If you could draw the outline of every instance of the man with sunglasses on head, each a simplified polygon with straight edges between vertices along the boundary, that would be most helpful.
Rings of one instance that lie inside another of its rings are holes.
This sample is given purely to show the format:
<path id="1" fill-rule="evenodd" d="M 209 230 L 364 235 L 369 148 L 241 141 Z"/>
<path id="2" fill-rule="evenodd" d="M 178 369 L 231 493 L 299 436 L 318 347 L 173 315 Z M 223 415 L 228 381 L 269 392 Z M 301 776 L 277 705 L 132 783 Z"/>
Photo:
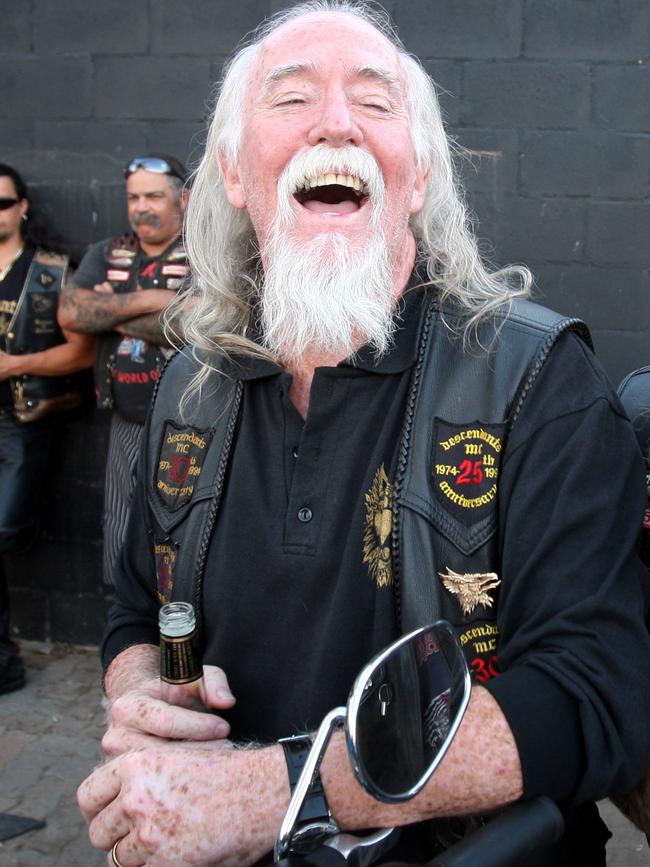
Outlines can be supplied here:
<path id="1" fill-rule="evenodd" d="M 0 695 L 20 688 L 25 684 L 24 666 L 9 633 L 9 596 L 2 558 L 6 552 L 24 547 L 32 541 L 38 526 L 38 500 L 47 471 L 53 431 L 52 415 L 78 405 L 80 398 L 71 374 L 92 364 L 94 345 L 92 338 L 62 331 L 57 323 L 57 307 L 60 291 L 68 265 L 68 258 L 36 246 L 32 239 L 28 219 L 30 205 L 26 184 L 18 172 L 10 166 L 0 163 Z"/>
<path id="2" fill-rule="evenodd" d="M 90 246 L 73 278 L 64 290 L 59 320 L 62 326 L 73 331 L 98 336 L 95 370 L 95 385 L 99 407 L 112 410 L 105 492 L 103 579 L 110 584 L 114 564 L 120 549 L 126 524 L 141 433 L 153 391 L 163 365 L 171 350 L 164 334 L 161 313 L 175 297 L 187 274 L 188 268 L 181 237 L 183 215 L 188 195 L 186 188 L 187 170 L 179 160 L 166 154 L 150 154 L 132 159 L 125 168 L 127 208 L 132 233 L 101 241 Z"/>

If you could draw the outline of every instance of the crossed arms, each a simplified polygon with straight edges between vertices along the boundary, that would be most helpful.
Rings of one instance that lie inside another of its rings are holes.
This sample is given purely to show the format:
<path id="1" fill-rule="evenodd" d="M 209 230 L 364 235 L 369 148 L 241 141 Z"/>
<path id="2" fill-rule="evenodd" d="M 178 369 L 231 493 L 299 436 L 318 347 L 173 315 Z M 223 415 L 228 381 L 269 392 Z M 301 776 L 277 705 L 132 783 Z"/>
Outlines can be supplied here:
<path id="1" fill-rule="evenodd" d="M 126 293 L 115 293 L 109 281 L 94 285 L 93 289 L 81 288 L 67 284 L 62 291 L 58 316 L 60 328 L 81 334 L 95 335 L 114 330 L 126 335 L 160 345 L 169 345 L 163 332 L 160 314 L 176 296 L 175 291 L 162 289 L 149 289 Z"/>

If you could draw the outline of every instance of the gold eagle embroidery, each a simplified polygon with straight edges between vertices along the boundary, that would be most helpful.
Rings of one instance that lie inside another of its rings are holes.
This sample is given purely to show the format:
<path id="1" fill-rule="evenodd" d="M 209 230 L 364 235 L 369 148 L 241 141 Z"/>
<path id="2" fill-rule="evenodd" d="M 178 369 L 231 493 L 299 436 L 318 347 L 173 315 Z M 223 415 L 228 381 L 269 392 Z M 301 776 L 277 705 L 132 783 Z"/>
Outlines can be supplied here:
<path id="1" fill-rule="evenodd" d="M 469 615 L 480 605 L 491 608 L 493 603 L 488 591 L 495 588 L 501 583 L 496 573 L 467 573 L 463 574 L 455 572 L 447 566 L 447 574 L 438 573 L 446 589 L 458 597 L 461 608 L 465 615 Z"/>

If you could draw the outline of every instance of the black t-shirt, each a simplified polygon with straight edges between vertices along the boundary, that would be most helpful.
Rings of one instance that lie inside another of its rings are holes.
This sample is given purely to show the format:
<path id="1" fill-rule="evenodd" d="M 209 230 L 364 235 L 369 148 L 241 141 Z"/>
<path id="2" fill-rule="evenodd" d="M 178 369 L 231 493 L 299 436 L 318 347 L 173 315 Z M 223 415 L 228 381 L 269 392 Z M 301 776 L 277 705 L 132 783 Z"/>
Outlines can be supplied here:
<path id="1" fill-rule="evenodd" d="M 33 247 L 26 247 L 22 252 L 0 284 L 0 349 L 6 352 L 6 345 L 5 336 L 12 318 L 15 312 L 35 251 Z M 0 385 L 0 406 L 6 408 L 13 405 L 10 380 L 1 380 Z"/>
<path id="2" fill-rule="evenodd" d="M 417 302 L 410 308 L 409 299 L 394 351 L 377 363 L 363 350 L 358 364 L 316 370 L 305 425 L 286 398 L 290 377 L 269 365 L 243 362 L 244 403 L 205 575 L 204 610 L 208 634 L 204 661 L 220 665 L 228 675 L 239 704 L 230 715 L 234 737 L 254 735 L 262 741 L 312 727 L 332 706 L 344 703 L 354 675 L 371 654 L 394 637 L 390 589 L 373 578 L 370 565 L 384 531 L 381 466 L 390 481 L 415 342 Z M 633 549 L 643 504 L 639 458 L 630 426 L 606 378 L 583 343 L 572 333 L 560 338 L 527 397 L 502 459 L 498 499 L 502 582 L 497 613 L 501 675 L 485 683 L 504 710 L 520 751 L 526 796 L 544 793 L 558 800 L 581 803 L 633 785 L 647 753 L 650 712 L 650 641 L 643 622 L 648 577 Z M 157 601 L 154 557 L 148 539 L 144 490 L 139 485 L 116 582 L 117 604 L 111 613 L 103 647 L 104 664 L 129 643 L 157 642 Z M 370 516 L 371 531 L 366 555 L 364 536 Z M 300 510 L 310 509 L 311 520 L 301 521 Z"/>

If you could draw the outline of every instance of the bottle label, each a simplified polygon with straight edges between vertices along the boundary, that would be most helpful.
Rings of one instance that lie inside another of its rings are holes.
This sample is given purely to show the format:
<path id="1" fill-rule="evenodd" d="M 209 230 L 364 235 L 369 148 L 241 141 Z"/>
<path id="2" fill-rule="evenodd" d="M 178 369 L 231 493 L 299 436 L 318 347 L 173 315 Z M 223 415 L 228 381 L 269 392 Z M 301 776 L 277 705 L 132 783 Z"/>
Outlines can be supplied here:
<path id="1" fill-rule="evenodd" d="M 160 659 L 161 681 L 172 684 L 185 684 L 193 682 L 199 679 L 203 673 L 197 646 L 197 629 L 190 634 L 179 638 L 170 638 L 160 634 Z"/>

